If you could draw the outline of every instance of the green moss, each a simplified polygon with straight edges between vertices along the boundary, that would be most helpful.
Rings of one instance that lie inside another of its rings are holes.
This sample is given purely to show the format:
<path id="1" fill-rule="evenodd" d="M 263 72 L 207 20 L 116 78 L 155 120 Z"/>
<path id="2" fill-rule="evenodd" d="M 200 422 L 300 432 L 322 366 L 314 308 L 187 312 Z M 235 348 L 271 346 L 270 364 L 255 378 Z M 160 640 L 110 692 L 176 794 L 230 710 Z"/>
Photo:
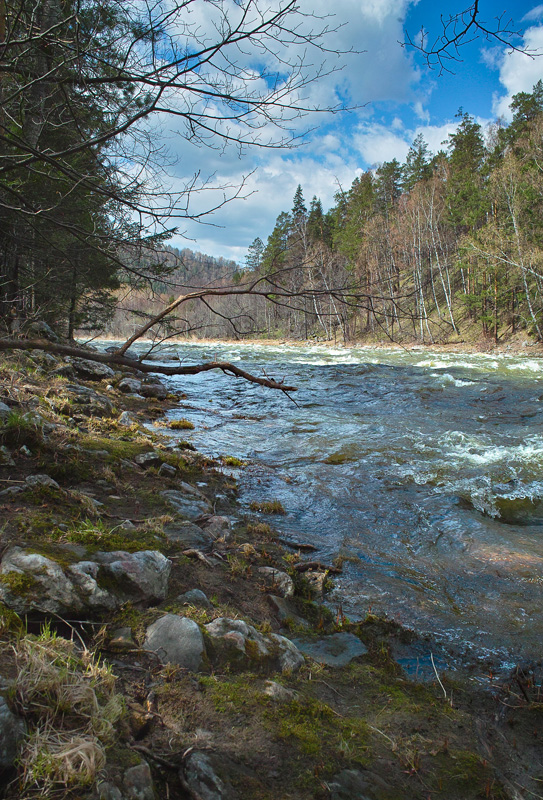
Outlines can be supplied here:
<path id="1" fill-rule="evenodd" d="M 195 426 L 192 422 L 184 418 L 180 419 L 172 420 L 168 422 L 168 427 L 173 430 L 193 430 Z"/>
<path id="2" fill-rule="evenodd" d="M 23 632 L 24 626 L 18 614 L 4 605 L 4 603 L 0 602 L 0 634 L 7 634 L 5 633 L 15 634 Z"/>
<path id="3" fill-rule="evenodd" d="M 270 501 L 251 501 L 250 506 L 251 511 L 259 512 L 267 514 L 286 514 L 285 510 L 282 504 L 279 500 L 274 500 Z"/>
<path id="4" fill-rule="evenodd" d="M 247 463 L 238 458 L 230 456 L 223 456 L 221 460 L 225 466 L 236 467 L 241 467 L 246 465 Z"/>
<path id="5" fill-rule="evenodd" d="M 136 456 L 148 450 L 149 446 L 149 441 L 137 441 L 121 439 L 115 439 L 99 437 L 89 437 L 85 436 L 80 439 L 81 446 L 88 450 L 103 450 L 108 452 L 114 459 L 123 459 L 132 460 Z"/>
<path id="6" fill-rule="evenodd" d="M 0 431 L 0 443 L 12 447 L 20 447 L 24 445 L 32 449 L 42 447 L 44 443 L 42 431 L 40 425 L 32 419 L 31 415 L 23 415 L 13 410 L 8 416 Z"/>
<path id="7" fill-rule="evenodd" d="M 26 597 L 38 586 L 38 582 L 31 574 L 13 571 L 12 571 L 0 575 L 0 581 L 9 591 L 11 593 L 18 596 Z"/>

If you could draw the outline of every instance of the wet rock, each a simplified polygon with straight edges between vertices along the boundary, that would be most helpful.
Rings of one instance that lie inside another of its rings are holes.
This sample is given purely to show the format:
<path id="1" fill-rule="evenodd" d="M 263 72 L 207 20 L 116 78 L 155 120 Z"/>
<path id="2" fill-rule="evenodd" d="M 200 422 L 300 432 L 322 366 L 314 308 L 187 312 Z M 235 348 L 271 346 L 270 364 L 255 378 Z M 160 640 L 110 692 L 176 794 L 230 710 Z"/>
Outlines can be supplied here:
<path id="1" fill-rule="evenodd" d="M 59 490 L 60 488 L 59 484 L 53 479 L 49 476 L 45 474 L 36 474 L 28 476 L 25 480 L 26 484 L 31 488 L 46 487 Z"/>
<path id="2" fill-rule="evenodd" d="M 119 417 L 117 421 L 119 425 L 126 427 L 130 427 L 134 425 L 138 425 L 138 420 L 133 414 L 128 411 L 124 411 Z"/>
<path id="3" fill-rule="evenodd" d="M 118 390 L 126 394 L 139 394 L 142 386 L 141 381 L 134 378 L 130 378 L 126 377 L 119 382 L 117 386 Z"/>
<path id="4" fill-rule="evenodd" d="M 355 658 L 368 652 L 366 646 L 353 633 L 341 632 L 316 639 L 307 640 L 301 639 L 293 639 L 294 643 L 301 652 L 318 662 L 334 667 L 343 667 Z"/>
<path id="5" fill-rule="evenodd" d="M 214 770 L 208 755 L 201 752 L 192 752 L 186 760 L 185 769 L 185 774 L 186 780 L 190 788 L 203 800 L 225 800 L 225 785 L 217 775 Z"/>
<path id="6" fill-rule="evenodd" d="M 303 656 L 294 644 L 283 636 L 272 634 L 265 636 L 259 632 L 252 626 L 243 621 L 226 618 L 219 618 L 204 626 L 219 654 L 226 656 L 230 660 L 235 660 L 279 668 L 284 672 L 290 672 L 298 670 L 304 662 Z"/>
<path id="7" fill-rule="evenodd" d="M 214 541 L 205 531 L 193 523 L 189 522 L 175 522 L 164 526 L 163 531 L 169 542 L 176 544 L 186 549 L 193 548 L 208 552 L 213 548 Z"/>
<path id="8" fill-rule="evenodd" d="M 159 476 L 163 477 L 174 478 L 176 475 L 177 471 L 175 467 L 165 462 L 161 464 L 161 465 L 158 471 Z"/>
<path id="9" fill-rule="evenodd" d="M 163 462 L 159 454 L 155 452 L 147 452 L 136 455 L 134 459 L 135 463 L 142 467 L 143 469 L 147 469 L 151 467 L 155 467 L 159 466 Z"/>
<path id="10" fill-rule="evenodd" d="M 162 664 L 171 663 L 192 671 L 198 671 L 202 665 L 202 660 L 205 653 L 205 649 L 203 637 L 199 627 L 193 620 L 174 614 L 167 614 L 148 627 L 145 640 L 145 648 L 152 651 L 156 652 Z"/>
<path id="11" fill-rule="evenodd" d="M 221 516 L 211 516 L 204 522 L 201 525 L 203 531 L 214 540 L 220 539 L 225 541 L 229 539 L 231 534 L 231 526 L 230 521 L 227 517 Z"/>
<path id="12" fill-rule="evenodd" d="M 143 763 L 128 769 L 124 772 L 123 783 L 125 796 L 127 800 L 156 800 L 153 782 L 149 766 L 145 761 Z"/>
<path id="13" fill-rule="evenodd" d="M 209 501 L 205 500 L 202 495 L 193 491 L 189 494 L 184 491 L 172 490 L 161 491 L 161 496 L 183 517 L 190 520 L 194 520 L 205 514 L 209 514 L 212 510 Z"/>
<path id="14" fill-rule="evenodd" d="M 168 390 L 160 381 L 156 380 L 152 382 L 142 382 L 139 394 L 140 393 L 143 397 L 163 400 L 167 398 Z"/>
<path id="15" fill-rule="evenodd" d="M 257 572 L 263 577 L 267 587 L 272 590 L 273 590 L 274 594 L 287 598 L 293 597 L 294 593 L 294 583 L 292 579 L 288 574 L 273 567 L 260 567 Z"/>
<path id="16" fill-rule="evenodd" d="M 113 369 L 106 364 L 101 363 L 82 358 L 71 358 L 71 363 L 75 371 L 78 376 L 90 381 L 98 381 L 106 379 L 110 380 L 115 377 L 115 373 Z"/>
<path id="17" fill-rule="evenodd" d="M 193 589 L 177 596 L 177 602 L 179 603 L 186 604 L 208 609 L 212 609 L 213 605 L 209 600 L 204 592 L 198 589 Z"/>
<path id="18" fill-rule="evenodd" d="M 299 696 L 297 692 L 289 689 L 274 681 L 266 681 L 265 687 L 263 693 L 276 702 L 281 703 L 291 702 Z"/>
<path id="19" fill-rule="evenodd" d="M 5 698 L 0 695 L 0 772 L 12 768 L 15 760 L 18 754 L 19 745 L 25 733 L 25 727 L 23 721 L 12 712 L 6 702 Z"/>
<path id="20" fill-rule="evenodd" d="M 5 403 L 0 401 L 0 421 L 5 421 L 11 412 L 11 408 L 6 404 Z"/>

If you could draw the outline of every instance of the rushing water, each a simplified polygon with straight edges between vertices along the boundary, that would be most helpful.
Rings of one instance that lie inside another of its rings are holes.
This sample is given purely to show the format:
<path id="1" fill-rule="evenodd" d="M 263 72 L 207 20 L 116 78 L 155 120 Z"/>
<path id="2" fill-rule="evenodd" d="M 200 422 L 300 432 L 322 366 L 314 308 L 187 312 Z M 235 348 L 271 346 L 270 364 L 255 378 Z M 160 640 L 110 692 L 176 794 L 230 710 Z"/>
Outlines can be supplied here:
<path id="1" fill-rule="evenodd" d="M 251 500 L 280 499 L 288 514 L 273 519 L 288 539 L 316 544 L 324 561 L 341 554 L 348 558 L 333 595 L 349 617 L 360 618 L 372 609 L 424 633 L 470 648 L 476 655 L 494 654 L 506 660 L 541 657 L 543 622 L 543 360 L 529 356 L 442 354 L 420 350 L 233 345 L 189 345 L 175 347 L 180 358 L 187 363 L 217 358 L 240 362 L 248 371 L 265 372 L 297 386 L 296 406 L 281 394 L 215 373 L 171 379 L 170 383 L 187 394 L 187 402 L 172 415 L 188 417 L 197 426 L 188 438 L 202 451 L 212 455 L 231 455 L 250 460 L 250 467 L 239 472 L 241 502 L 247 507 Z"/>

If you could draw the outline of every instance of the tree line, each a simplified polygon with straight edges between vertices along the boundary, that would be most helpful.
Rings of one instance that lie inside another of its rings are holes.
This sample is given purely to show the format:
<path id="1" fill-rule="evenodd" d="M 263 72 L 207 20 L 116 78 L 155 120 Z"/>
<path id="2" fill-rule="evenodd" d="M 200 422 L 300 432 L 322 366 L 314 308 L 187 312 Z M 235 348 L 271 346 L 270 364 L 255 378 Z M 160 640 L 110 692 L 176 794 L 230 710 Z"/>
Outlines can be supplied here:
<path id="1" fill-rule="evenodd" d="M 403 164 L 394 159 L 356 177 L 349 189 L 336 192 L 334 206 L 324 213 L 321 201 L 315 196 L 307 206 L 301 185 L 297 188 L 291 210 L 280 213 L 265 243 L 259 237 L 249 246 L 243 278 L 260 277 L 268 287 L 274 308 L 255 303 L 250 313 L 256 329 L 272 335 L 331 338 L 336 334 L 349 341 L 366 336 L 395 339 L 414 339 L 427 342 L 459 339 L 466 331 L 495 340 L 522 329 L 539 340 L 543 340 L 543 81 L 538 81 L 531 92 L 521 92 L 512 98 L 512 123 L 495 122 L 485 134 L 472 116 L 460 108 L 457 127 L 437 154 L 432 154 L 422 135 L 416 137 Z"/>

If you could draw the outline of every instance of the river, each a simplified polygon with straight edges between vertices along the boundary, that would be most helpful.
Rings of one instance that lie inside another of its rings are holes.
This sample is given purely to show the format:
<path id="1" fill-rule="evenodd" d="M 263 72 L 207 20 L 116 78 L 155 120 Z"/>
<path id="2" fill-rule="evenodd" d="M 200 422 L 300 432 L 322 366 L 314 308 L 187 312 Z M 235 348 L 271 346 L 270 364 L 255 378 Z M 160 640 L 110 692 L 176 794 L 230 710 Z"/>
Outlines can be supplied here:
<path id="1" fill-rule="evenodd" d="M 543 627 L 543 359 L 520 355 L 466 354 L 394 349 L 270 346 L 243 344 L 190 344 L 175 346 L 176 355 L 186 364 L 212 359 L 229 360 L 256 374 L 264 371 L 297 386 L 296 405 L 282 394 L 216 373 L 166 379 L 170 386 L 187 394 L 187 400 L 169 416 L 189 418 L 196 430 L 181 433 L 201 451 L 212 456 L 229 455 L 248 460 L 249 466 L 236 472 L 243 508 L 253 500 L 280 499 L 287 515 L 268 518 L 289 540 L 316 544 L 321 561 L 345 556 L 344 572 L 336 581 L 330 604 L 342 604 L 344 614 L 355 620 L 371 612 L 387 615 L 400 623 L 481 658 L 491 657 L 507 663 L 540 658 Z"/>

